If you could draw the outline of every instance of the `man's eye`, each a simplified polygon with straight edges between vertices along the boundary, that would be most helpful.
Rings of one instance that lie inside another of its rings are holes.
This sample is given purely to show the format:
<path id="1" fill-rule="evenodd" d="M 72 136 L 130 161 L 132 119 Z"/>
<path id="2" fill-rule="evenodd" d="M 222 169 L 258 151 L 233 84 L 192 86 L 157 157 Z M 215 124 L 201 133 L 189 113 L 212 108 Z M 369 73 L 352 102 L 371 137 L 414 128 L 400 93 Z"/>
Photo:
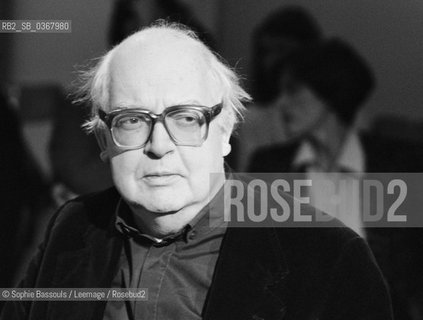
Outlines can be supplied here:
<path id="1" fill-rule="evenodd" d="M 191 116 L 184 116 L 186 117 L 182 117 L 177 120 L 181 121 L 186 122 L 188 123 L 191 122 L 195 122 L 196 120 L 197 119 Z"/>
<path id="2" fill-rule="evenodd" d="M 191 113 L 188 113 L 184 114 L 178 114 L 172 117 L 175 122 L 181 125 L 193 125 L 198 123 L 199 122 L 199 118 L 197 115 L 189 114 Z"/>
<path id="3" fill-rule="evenodd" d="M 131 130 L 132 129 L 136 129 L 140 127 L 143 123 L 143 122 L 140 118 L 136 117 L 123 117 L 117 121 L 116 126 L 117 127 L 121 129 Z"/>

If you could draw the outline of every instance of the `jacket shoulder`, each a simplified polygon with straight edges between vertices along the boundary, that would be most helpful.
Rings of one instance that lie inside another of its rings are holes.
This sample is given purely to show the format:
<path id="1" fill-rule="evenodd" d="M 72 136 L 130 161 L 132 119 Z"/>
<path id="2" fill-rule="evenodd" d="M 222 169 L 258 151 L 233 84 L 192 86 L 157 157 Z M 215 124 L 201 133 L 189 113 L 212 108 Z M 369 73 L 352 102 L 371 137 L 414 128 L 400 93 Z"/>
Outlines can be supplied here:
<path id="1" fill-rule="evenodd" d="M 115 210 L 119 200 L 120 196 L 116 189 L 114 187 L 98 192 L 81 196 L 67 202 L 57 211 L 56 224 L 66 222 L 74 219 L 83 215 L 87 219 L 96 224 L 103 225 L 108 222 L 110 216 Z"/>
<path id="2" fill-rule="evenodd" d="M 114 216 L 115 211 L 120 198 L 119 194 L 115 188 L 111 188 L 106 190 L 99 192 L 78 197 L 65 203 L 56 213 L 50 221 L 46 234 L 46 242 L 51 243 L 60 244 L 61 247 L 69 245 L 71 248 L 74 241 L 79 242 L 79 238 L 85 234 L 90 230 L 99 230 L 106 231 Z"/>

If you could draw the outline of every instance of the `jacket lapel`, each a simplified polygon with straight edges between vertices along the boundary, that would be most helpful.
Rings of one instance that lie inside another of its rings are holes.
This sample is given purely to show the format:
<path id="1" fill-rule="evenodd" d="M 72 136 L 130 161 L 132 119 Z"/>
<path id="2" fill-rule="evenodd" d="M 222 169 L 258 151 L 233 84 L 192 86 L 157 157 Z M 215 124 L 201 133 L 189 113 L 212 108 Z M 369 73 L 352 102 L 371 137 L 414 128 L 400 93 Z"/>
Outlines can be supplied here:
<path id="1" fill-rule="evenodd" d="M 229 228 L 222 245 L 209 294 L 204 311 L 204 320 L 219 319 L 282 319 L 286 311 L 287 286 L 286 281 L 289 271 L 287 266 L 274 229 L 270 228 L 259 229 L 255 228 Z"/>

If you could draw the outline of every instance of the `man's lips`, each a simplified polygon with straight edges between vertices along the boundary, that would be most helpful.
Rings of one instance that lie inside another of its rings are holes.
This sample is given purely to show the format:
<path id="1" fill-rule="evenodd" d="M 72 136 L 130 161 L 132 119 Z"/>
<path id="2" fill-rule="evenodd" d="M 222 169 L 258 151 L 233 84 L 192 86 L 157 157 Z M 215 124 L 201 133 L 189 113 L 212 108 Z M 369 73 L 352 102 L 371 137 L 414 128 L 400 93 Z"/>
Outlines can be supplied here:
<path id="1" fill-rule="evenodd" d="M 144 174 L 143 177 L 159 177 L 166 176 L 179 175 L 178 173 L 169 171 L 153 171 Z"/>
<path id="2" fill-rule="evenodd" d="M 181 177 L 181 175 L 176 173 L 168 172 L 153 172 L 143 175 L 142 180 L 143 180 L 149 184 L 154 185 L 165 185 L 173 182 Z"/>

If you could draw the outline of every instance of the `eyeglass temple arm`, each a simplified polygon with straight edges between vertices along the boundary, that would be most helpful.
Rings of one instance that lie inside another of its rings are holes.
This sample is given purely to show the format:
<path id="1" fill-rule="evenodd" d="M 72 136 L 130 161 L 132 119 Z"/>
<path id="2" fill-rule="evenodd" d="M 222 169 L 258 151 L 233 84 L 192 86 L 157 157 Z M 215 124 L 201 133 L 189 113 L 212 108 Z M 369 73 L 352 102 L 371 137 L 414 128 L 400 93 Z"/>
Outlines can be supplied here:
<path id="1" fill-rule="evenodd" d="M 103 110 L 102 109 L 98 109 L 98 115 L 101 120 L 109 127 L 110 127 L 110 118 L 108 114 Z"/>
<path id="2" fill-rule="evenodd" d="M 210 117 L 212 119 L 214 118 L 221 113 L 223 107 L 223 103 L 220 103 L 216 105 L 211 108 Z"/>
<path id="3" fill-rule="evenodd" d="M 101 120 L 106 121 L 107 121 L 107 116 L 106 112 L 101 109 L 98 109 L 98 115 Z"/>

